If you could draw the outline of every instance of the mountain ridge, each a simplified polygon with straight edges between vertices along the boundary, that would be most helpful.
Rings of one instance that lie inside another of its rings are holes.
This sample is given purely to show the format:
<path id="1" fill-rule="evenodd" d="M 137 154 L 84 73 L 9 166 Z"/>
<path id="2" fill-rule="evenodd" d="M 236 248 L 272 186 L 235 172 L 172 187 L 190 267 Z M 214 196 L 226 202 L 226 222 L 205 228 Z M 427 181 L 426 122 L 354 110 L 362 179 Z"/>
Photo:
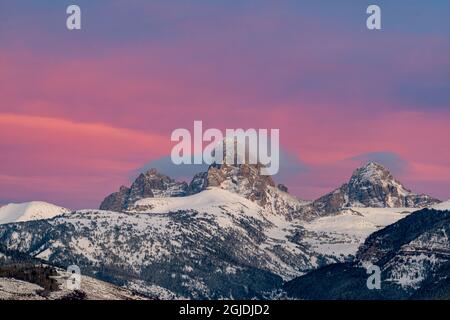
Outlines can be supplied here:
<path id="1" fill-rule="evenodd" d="M 239 164 L 241 165 L 213 164 L 206 171 L 195 174 L 190 183 L 176 181 L 165 175 L 158 173 L 155 168 L 139 175 L 130 188 L 123 186 L 116 192 L 106 197 L 100 205 L 100 209 L 105 210 L 119 211 L 128 210 L 137 201 L 145 198 L 160 197 L 181 197 L 198 193 L 210 187 L 216 187 L 238 193 L 249 199 L 270 210 L 274 198 L 279 198 L 279 194 L 288 193 L 288 188 L 281 184 L 276 185 L 271 177 L 259 175 L 261 165 Z M 285 211 L 292 217 L 301 217 L 310 218 L 338 213 L 341 209 L 351 207 L 424 207 L 439 203 L 441 201 L 428 195 L 414 193 L 397 180 L 384 166 L 374 162 L 370 162 L 355 170 L 347 183 L 310 203 L 292 196 L 292 200 L 285 204 L 285 208 L 272 208 Z"/>

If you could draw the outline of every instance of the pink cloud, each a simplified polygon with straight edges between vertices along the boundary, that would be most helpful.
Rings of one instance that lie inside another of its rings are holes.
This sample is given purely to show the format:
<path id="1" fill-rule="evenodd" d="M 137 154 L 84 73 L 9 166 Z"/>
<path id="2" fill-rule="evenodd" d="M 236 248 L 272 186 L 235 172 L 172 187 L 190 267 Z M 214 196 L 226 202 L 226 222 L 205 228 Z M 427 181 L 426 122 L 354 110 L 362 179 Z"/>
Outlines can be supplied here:
<path id="1" fill-rule="evenodd" d="M 33 200 L 29 197 L 45 194 L 47 199 L 53 194 L 65 194 L 64 198 L 59 201 L 72 205 L 88 200 L 91 205 L 96 206 L 101 197 L 123 183 L 127 183 L 128 172 L 143 164 L 149 159 L 160 157 L 168 152 L 168 137 L 156 134 L 151 134 L 95 123 L 78 123 L 66 119 L 8 114 L 0 114 L 0 148 L 2 152 L 0 156 L 2 165 L 0 169 L 0 188 L 3 198 L 23 200 Z"/>
<path id="2" fill-rule="evenodd" d="M 191 128 L 193 120 L 203 120 L 206 127 L 231 128 L 280 128 L 282 144 L 310 168 L 288 182 L 291 190 L 303 198 L 315 198 L 344 182 L 359 163 L 347 159 L 363 154 L 379 151 L 393 152 L 407 161 L 408 165 L 401 177 L 411 187 L 443 197 L 450 197 L 450 176 L 446 168 L 450 167 L 448 110 L 409 112 L 403 101 L 390 96 L 394 87 L 406 77 L 421 79 L 424 74 L 432 78 L 450 65 L 447 39 L 432 38 L 385 36 L 381 42 L 372 43 L 373 39 L 360 39 L 325 30 L 308 20 L 301 22 L 314 29 L 314 37 L 301 28 L 287 32 L 285 28 L 286 19 L 290 24 L 297 20 L 297 15 L 282 15 L 272 11 L 243 12 L 233 17 L 232 25 L 226 16 L 208 29 L 192 20 L 180 20 L 180 12 L 166 11 L 162 11 L 184 28 L 173 40 L 154 43 L 109 44 L 92 50 L 78 50 L 66 43 L 56 49 L 69 52 L 59 56 L 47 50 L 31 50 L 24 44 L 3 50 L 0 56 L 0 146 L 1 150 L 0 191 L 2 198 L 27 200 L 31 197 L 60 200 L 65 203 L 97 205 L 104 195 L 126 181 L 129 172 L 158 157 L 167 155 L 170 149 L 169 136 L 171 130 L 181 127 Z M 393 53 L 385 55 L 387 46 Z"/>

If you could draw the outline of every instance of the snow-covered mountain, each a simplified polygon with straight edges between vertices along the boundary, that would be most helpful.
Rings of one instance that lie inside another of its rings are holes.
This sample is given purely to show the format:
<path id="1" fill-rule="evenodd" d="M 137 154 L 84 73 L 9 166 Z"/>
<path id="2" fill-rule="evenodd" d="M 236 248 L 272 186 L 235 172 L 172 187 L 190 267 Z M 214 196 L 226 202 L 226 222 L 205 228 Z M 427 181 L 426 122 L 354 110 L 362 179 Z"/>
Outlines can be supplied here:
<path id="1" fill-rule="evenodd" d="M 0 226 L 0 241 L 10 250 L 47 261 L 47 263 L 62 266 L 78 264 L 84 274 L 107 280 L 143 293 L 153 292 L 165 297 L 208 298 L 262 298 L 265 293 L 280 287 L 283 281 L 289 280 L 331 263 L 351 261 L 368 235 L 406 216 L 414 210 L 413 206 L 437 202 L 429 197 L 415 195 L 404 188 L 389 174 L 374 164 L 368 164 L 364 170 L 357 170 L 345 188 L 346 202 L 330 202 L 324 206 L 316 206 L 324 202 L 322 198 L 311 204 L 290 195 L 284 186 L 276 186 L 270 177 L 259 175 L 258 166 L 244 164 L 239 166 L 213 165 L 207 171 L 195 175 L 189 184 L 176 181 L 153 170 L 141 174 L 130 187 L 124 187 L 104 200 L 101 206 L 110 210 L 81 210 L 44 220 Z M 398 204 L 405 204 L 406 208 L 388 208 Z M 374 204 L 382 208 L 365 208 Z"/>
<path id="2" fill-rule="evenodd" d="M 211 187 L 200 193 L 185 197 L 165 198 L 149 198 L 140 200 L 127 212 L 118 212 L 95 210 L 85 210 L 68 213 L 53 219 L 12 225 L 0 229 L 0 241 L 11 250 L 19 251 L 57 265 L 78 264 L 84 273 L 113 280 L 116 284 L 123 284 L 136 289 L 135 283 L 140 281 L 139 289 L 145 291 L 155 285 L 185 297 L 196 298 L 242 298 L 261 297 L 262 292 L 269 291 L 280 285 L 283 279 L 289 279 L 317 267 L 333 258 L 318 255 L 301 244 L 301 240 L 296 235 L 297 226 L 284 215 L 276 215 L 267 211 L 255 202 L 232 192 L 215 187 Z"/>
<path id="3" fill-rule="evenodd" d="M 422 209 L 370 235 L 359 249 L 354 262 L 336 264 L 324 267 L 286 283 L 284 287 L 289 296 L 304 299 L 450 299 L 450 293 L 450 226 L 450 211 L 429 209 Z M 368 290 L 366 283 L 367 277 L 366 268 L 374 264 L 381 269 L 381 290 Z"/>
<path id="4" fill-rule="evenodd" d="M 386 168 L 379 164 L 370 162 L 364 166 L 355 170 L 352 175 L 349 181 L 333 191 L 316 200 L 310 205 L 304 208 L 305 211 L 320 216 L 334 214 L 338 213 L 342 208 L 359 207 L 388 208 L 400 208 L 402 207 L 415 208 L 427 207 L 440 202 L 439 200 L 426 195 L 414 193 L 405 187 L 396 179 L 392 175 Z"/>
<path id="5" fill-rule="evenodd" d="M 0 207 L 0 224 L 4 224 L 8 223 L 29 221 L 43 219 L 48 219 L 64 213 L 70 212 L 70 210 L 56 205 L 45 202 L 39 201 L 31 201 L 33 202 L 19 203 L 13 203 Z"/>
<path id="6" fill-rule="evenodd" d="M 259 174 L 261 168 L 260 165 L 254 165 L 242 164 L 237 166 L 227 165 L 226 164 L 220 165 L 215 164 L 210 166 L 208 171 L 199 173 L 195 175 L 190 183 L 182 182 L 177 182 L 167 176 L 160 173 L 153 169 L 141 174 L 133 183 L 130 188 L 122 186 L 119 191 L 110 195 L 105 198 L 100 206 L 100 210 L 121 211 L 126 211 L 133 207 L 139 200 L 150 198 L 168 198 L 189 196 L 205 190 L 209 187 L 226 190 L 240 195 L 277 214 L 282 214 L 291 216 L 298 215 L 300 208 L 307 203 L 292 196 L 287 193 L 287 188 L 282 185 L 275 187 L 275 183 L 270 176 L 264 176 Z"/>
<path id="7" fill-rule="evenodd" d="M 383 266 L 382 270 L 385 274 L 385 281 L 397 284 L 406 290 L 415 290 L 421 287 L 423 282 L 439 273 L 439 269 L 450 262 L 450 222 L 450 211 L 425 209 L 416 212 L 395 224 L 369 236 L 357 254 L 357 259 L 363 264 L 375 264 Z M 450 279 L 450 273 L 445 275 Z"/>
<path id="8" fill-rule="evenodd" d="M 434 205 L 431 207 L 436 210 L 450 210 L 450 200 L 445 201 Z"/>

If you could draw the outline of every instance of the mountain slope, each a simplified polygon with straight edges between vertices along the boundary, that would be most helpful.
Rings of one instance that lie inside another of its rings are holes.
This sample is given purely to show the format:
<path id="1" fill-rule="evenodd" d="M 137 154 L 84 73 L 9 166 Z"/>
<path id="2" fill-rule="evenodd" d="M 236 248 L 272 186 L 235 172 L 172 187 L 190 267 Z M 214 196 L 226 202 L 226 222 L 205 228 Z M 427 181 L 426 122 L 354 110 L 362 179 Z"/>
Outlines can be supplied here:
<path id="1" fill-rule="evenodd" d="M 382 266 L 387 281 L 398 284 L 407 290 L 419 288 L 424 280 L 433 276 L 436 271 L 443 265 L 449 262 L 450 256 L 450 240 L 448 236 L 450 233 L 450 211 L 442 211 L 423 209 L 392 225 L 369 236 L 357 254 L 357 259 L 364 264 L 370 263 Z"/>
<path id="2" fill-rule="evenodd" d="M 38 201 L 31 201 L 33 202 L 20 203 L 16 204 L 14 203 L 6 205 L 0 208 L 0 224 L 4 224 L 8 223 L 29 221 L 43 219 L 48 219 L 64 213 L 70 212 L 70 210 L 65 208 L 54 205 L 49 203 Z"/>
<path id="3" fill-rule="evenodd" d="M 142 300 L 146 298 L 136 294 L 129 290 L 122 288 L 113 285 L 96 279 L 91 277 L 81 275 L 80 290 L 70 290 L 63 284 L 68 280 L 70 275 L 66 272 L 60 269 L 53 268 L 55 276 L 61 281 L 61 284 L 51 290 L 45 288 L 31 279 L 27 281 L 16 278 L 12 276 L 4 277 L 0 277 L 0 300 Z M 36 266 L 32 268 L 28 267 L 30 272 L 38 275 L 40 267 Z"/>
<path id="4" fill-rule="evenodd" d="M 307 275 L 292 280 L 285 284 L 284 288 L 290 296 L 303 299 L 402 299 L 425 299 L 435 297 L 450 297 L 450 241 L 448 235 L 450 231 L 450 211 L 446 211 L 430 209 L 421 209 L 389 226 L 370 235 L 365 242 L 359 249 L 355 261 L 351 263 L 335 264 L 313 271 Z M 367 276 L 365 268 L 372 265 L 380 266 L 382 283 L 381 290 L 369 290 L 366 285 Z M 308 290 L 314 283 L 314 290 Z"/>
<path id="5" fill-rule="evenodd" d="M 450 200 L 449 200 L 433 205 L 434 206 L 430 207 L 436 210 L 450 210 Z"/>
<path id="6" fill-rule="evenodd" d="M 303 224 L 304 230 L 303 242 L 310 245 L 311 249 L 320 254 L 331 256 L 335 256 L 338 261 L 344 262 L 355 256 L 360 245 L 362 245 L 367 237 L 374 232 L 396 222 L 417 209 L 413 208 L 362 208 L 354 207 L 341 210 L 340 214 L 328 216 L 320 217 L 311 221 L 308 221 Z"/>
<path id="7" fill-rule="evenodd" d="M 270 176 L 266 176 L 260 175 L 261 165 L 254 165 L 242 164 L 235 166 L 223 164 L 221 165 L 211 165 L 206 173 L 200 176 L 205 180 L 201 183 L 203 190 L 208 187 L 212 187 L 229 191 L 240 195 L 256 203 L 267 211 L 275 215 L 283 215 L 288 219 L 301 218 L 301 208 L 309 203 L 298 199 L 287 192 L 287 188 L 282 185 L 275 187 L 275 183 Z"/>
<path id="8" fill-rule="evenodd" d="M 261 247 L 265 240 L 264 227 L 270 225 L 256 210 L 256 205 L 242 197 L 240 203 L 228 210 L 224 207 L 216 212 L 210 213 L 187 210 L 165 214 L 151 213 L 119 213 L 108 211 L 79 211 L 49 220 L 9 225 L 4 228 L 0 227 L 0 241 L 10 249 L 14 249 L 45 260 L 52 264 L 63 265 L 74 263 L 80 266 L 83 274 L 91 274 L 119 285 L 132 285 L 137 281 L 142 281 L 148 286 L 157 285 L 183 296 L 194 298 L 206 298 L 233 297 L 240 298 L 257 296 L 259 292 L 270 290 L 281 284 L 281 278 L 269 270 L 275 270 L 282 274 L 298 272 L 282 260 L 296 261 L 292 253 L 273 244 L 267 248 Z"/>

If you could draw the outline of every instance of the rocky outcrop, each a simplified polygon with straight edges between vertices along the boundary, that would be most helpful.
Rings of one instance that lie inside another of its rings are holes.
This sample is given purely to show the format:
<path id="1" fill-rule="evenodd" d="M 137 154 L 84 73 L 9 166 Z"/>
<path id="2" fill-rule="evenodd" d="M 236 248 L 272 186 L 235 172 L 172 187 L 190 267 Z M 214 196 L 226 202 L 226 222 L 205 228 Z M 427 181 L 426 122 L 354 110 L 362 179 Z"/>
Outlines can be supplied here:
<path id="1" fill-rule="evenodd" d="M 133 183 L 130 188 L 123 186 L 116 192 L 106 197 L 100 205 L 100 209 L 104 210 L 119 211 L 126 210 L 129 206 L 134 204 L 138 200 L 151 197 L 174 197 L 185 196 L 188 192 L 188 184 L 185 182 L 178 182 L 165 175 L 158 173 L 154 168 L 144 173 L 141 173 Z"/>
<path id="2" fill-rule="evenodd" d="M 174 197 L 185 196 L 187 193 L 188 186 L 186 182 L 177 182 L 169 177 L 165 175 L 158 173 L 155 169 L 151 169 L 145 173 L 140 174 L 136 180 L 135 180 L 130 189 L 129 202 L 132 203 L 140 199 L 150 197 Z"/>
<path id="3" fill-rule="evenodd" d="M 208 170 L 206 177 L 206 186 L 213 187 L 217 187 L 234 192 L 242 195 L 249 200 L 254 201 L 263 206 L 267 203 L 267 187 L 275 187 L 275 183 L 270 176 L 266 176 L 260 175 L 260 170 L 261 166 L 257 165 L 243 164 L 235 166 L 224 164 L 220 165 L 212 165 Z"/>
<path id="4" fill-rule="evenodd" d="M 200 172 L 195 175 L 189 185 L 188 189 L 188 193 L 191 194 L 195 194 L 202 191 L 206 189 L 208 184 L 208 172 Z"/>
<path id="5" fill-rule="evenodd" d="M 113 193 L 107 196 L 102 202 L 100 206 L 100 210 L 120 211 L 127 207 L 128 199 L 130 191 L 130 189 L 129 188 L 125 186 L 121 186 L 118 192 Z"/>
<path id="6" fill-rule="evenodd" d="M 288 187 L 283 184 L 278 184 L 277 187 L 280 191 L 287 193 L 288 193 Z"/>
<path id="7" fill-rule="evenodd" d="M 200 173 L 195 176 L 189 186 L 189 194 L 197 193 L 209 187 L 217 187 L 240 195 L 258 204 L 268 213 L 282 215 L 290 219 L 302 216 L 301 208 L 307 203 L 288 194 L 288 188 L 280 183 L 277 187 L 270 176 L 260 175 L 261 165 L 249 164 L 232 165 L 224 164 L 215 164 L 210 166 L 207 172 Z"/>
<path id="8" fill-rule="evenodd" d="M 250 164 L 231 165 L 225 164 L 212 164 L 206 172 L 201 172 L 195 175 L 189 185 L 184 182 L 177 182 L 169 177 L 159 173 L 154 169 L 139 175 L 130 188 L 123 186 L 116 192 L 106 197 L 100 205 L 100 209 L 114 211 L 126 211 L 134 206 L 136 201 L 146 198 L 161 197 L 179 197 L 196 194 L 210 187 L 216 187 L 239 194 L 263 207 L 268 207 L 270 212 L 293 215 L 304 203 L 294 197 L 287 194 L 288 188 L 282 184 L 277 187 L 271 177 L 260 174 L 261 166 Z"/>
<path id="9" fill-rule="evenodd" d="M 347 186 L 348 201 L 350 205 L 355 206 L 360 205 L 370 207 L 425 207 L 440 202 L 440 201 L 427 195 L 419 194 L 414 193 L 393 177 L 391 173 L 386 168 L 379 164 L 371 162 L 365 166 L 358 169 L 354 172 Z"/>

